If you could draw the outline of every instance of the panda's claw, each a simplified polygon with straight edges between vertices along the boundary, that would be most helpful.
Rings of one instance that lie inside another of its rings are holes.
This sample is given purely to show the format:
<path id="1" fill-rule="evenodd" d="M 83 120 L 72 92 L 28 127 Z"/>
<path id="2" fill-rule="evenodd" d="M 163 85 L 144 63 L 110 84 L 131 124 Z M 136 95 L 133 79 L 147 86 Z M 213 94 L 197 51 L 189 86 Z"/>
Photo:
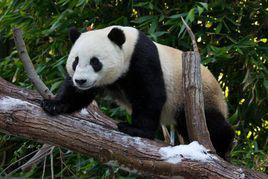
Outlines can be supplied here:
<path id="1" fill-rule="evenodd" d="M 41 103 L 41 106 L 45 112 L 51 115 L 56 115 L 55 110 L 52 109 L 55 107 L 55 104 L 53 100 L 45 100 L 47 99 L 43 100 Z"/>
<path id="2" fill-rule="evenodd" d="M 66 112 L 66 105 L 60 103 L 59 101 L 55 100 L 45 100 L 47 99 L 43 100 L 41 103 L 41 106 L 45 112 L 47 112 L 49 114 L 54 116 L 55 115 L 61 114 Z"/>

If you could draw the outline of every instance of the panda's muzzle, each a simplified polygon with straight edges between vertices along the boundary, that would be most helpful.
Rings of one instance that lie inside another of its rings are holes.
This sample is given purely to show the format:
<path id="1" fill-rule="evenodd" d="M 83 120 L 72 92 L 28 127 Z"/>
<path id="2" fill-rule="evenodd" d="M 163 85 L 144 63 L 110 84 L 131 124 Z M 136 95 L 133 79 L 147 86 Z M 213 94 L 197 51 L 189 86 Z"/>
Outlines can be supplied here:
<path id="1" fill-rule="evenodd" d="M 78 88 L 82 90 L 86 90 L 89 89 L 95 85 L 96 81 L 92 82 L 94 83 L 88 84 L 86 79 L 75 79 L 74 82 L 75 80 L 75 84 L 74 85 Z"/>
<path id="2" fill-rule="evenodd" d="M 76 84 L 80 86 L 81 84 L 81 86 L 87 82 L 87 80 L 85 79 L 75 79 Z"/>

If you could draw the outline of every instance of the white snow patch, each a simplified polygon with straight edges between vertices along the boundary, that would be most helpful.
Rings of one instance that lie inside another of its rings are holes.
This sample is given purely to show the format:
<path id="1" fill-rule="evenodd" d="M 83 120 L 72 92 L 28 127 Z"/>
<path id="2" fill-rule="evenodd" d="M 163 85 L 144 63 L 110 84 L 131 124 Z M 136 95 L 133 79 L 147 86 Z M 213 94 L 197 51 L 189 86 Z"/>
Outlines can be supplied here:
<path id="1" fill-rule="evenodd" d="M 32 105 L 30 106 L 34 105 L 25 101 L 22 101 L 22 100 L 10 97 L 2 97 L 4 98 L 0 98 L 0 109 L 6 111 L 10 110 L 19 106 Z"/>
<path id="2" fill-rule="evenodd" d="M 238 171 L 240 174 L 239 178 L 242 179 L 246 178 L 245 177 L 245 175 L 242 169 L 243 168 L 239 168 Z"/>
<path id="3" fill-rule="evenodd" d="M 148 150 L 148 148 L 152 151 L 154 151 L 154 147 L 154 146 L 149 143 L 146 142 L 146 140 L 145 142 L 143 138 L 139 137 L 133 137 L 126 135 L 127 136 L 123 136 L 120 138 L 121 144 L 125 145 L 124 144 L 128 145 L 130 144 L 136 147 L 137 147 L 137 149 L 141 151 L 144 150 Z M 155 150 L 156 153 L 158 151 L 156 150 Z"/>
<path id="4" fill-rule="evenodd" d="M 216 159 L 218 158 L 208 153 L 208 151 L 204 146 L 200 145 L 197 141 L 193 141 L 193 142 L 187 145 L 180 145 L 172 147 L 172 146 L 165 147 L 161 147 L 159 150 L 159 152 L 164 160 L 167 162 L 174 164 L 181 162 L 182 159 L 188 159 L 200 161 L 205 162 L 212 161 L 212 159 Z"/>
<path id="5" fill-rule="evenodd" d="M 81 115 L 88 115 L 89 114 L 86 108 L 83 108 L 80 112 Z"/>

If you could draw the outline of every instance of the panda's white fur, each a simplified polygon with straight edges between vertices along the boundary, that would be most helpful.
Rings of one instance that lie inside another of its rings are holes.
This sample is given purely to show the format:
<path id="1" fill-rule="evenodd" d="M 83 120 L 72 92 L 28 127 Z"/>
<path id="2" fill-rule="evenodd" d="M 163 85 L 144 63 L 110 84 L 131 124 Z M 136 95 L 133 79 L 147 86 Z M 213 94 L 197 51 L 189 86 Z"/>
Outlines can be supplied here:
<path id="1" fill-rule="evenodd" d="M 86 79 L 89 87 L 94 83 L 94 86 L 101 86 L 113 83 L 128 70 L 132 54 L 136 44 L 138 36 L 138 30 L 131 27 L 111 26 L 106 28 L 82 33 L 80 37 L 74 44 L 68 57 L 67 63 L 66 67 L 69 75 L 73 77 L 73 80 L 82 78 Z M 161 115 L 161 122 L 164 124 L 176 124 L 176 121 L 174 120 L 177 109 L 183 104 L 182 89 L 182 64 L 181 60 L 182 56 L 182 51 L 154 42 L 158 51 L 166 89 L 167 99 L 163 107 Z M 226 119 L 228 113 L 226 103 L 219 84 L 208 69 L 201 65 L 201 72 L 203 83 L 203 87 L 205 106 L 207 108 L 213 107 L 219 109 Z M 107 38 L 108 33 L 115 27 L 122 29 L 126 37 L 126 40 L 121 49 Z M 98 57 L 100 61 L 104 64 L 104 69 L 96 73 L 89 64 L 89 59 L 94 56 Z M 131 112 L 131 105 L 123 94 L 117 100 L 120 105 L 126 108 L 128 112 Z M 72 68 L 72 64 L 76 56 L 79 56 L 79 63 L 74 73 Z"/>
<path id="2" fill-rule="evenodd" d="M 91 84 L 95 83 L 94 86 L 101 86 L 113 83 L 124 73 L 126 72 L 129 66 L 130 61 L 137 39 L 138 35 L 138 31 L 136 29 L 129 27 L 124 27 L 124 32 L 127 37 L 122 50 L 115 44 L 110 41 L 107 36 L 111 29 L 118 26 L 111 26 L 106 28 L 82 33 L 73 46 L 67 59 L 66 68 L 70 76 L 73 76 L 73 79 L 81 79 L 79 78 L 87 79 L 88 86 L 91 86 Z M 89 61 L 93 56 L 97 57 L 104 65 L 103 67 L 104 69 L 97 73 L 94 72 L 93 68 L 89 65 Z M 79 57 L 79 62 L 78 67 L 74 73 L 72 66 L 73 62 L 78 55 Z"/>

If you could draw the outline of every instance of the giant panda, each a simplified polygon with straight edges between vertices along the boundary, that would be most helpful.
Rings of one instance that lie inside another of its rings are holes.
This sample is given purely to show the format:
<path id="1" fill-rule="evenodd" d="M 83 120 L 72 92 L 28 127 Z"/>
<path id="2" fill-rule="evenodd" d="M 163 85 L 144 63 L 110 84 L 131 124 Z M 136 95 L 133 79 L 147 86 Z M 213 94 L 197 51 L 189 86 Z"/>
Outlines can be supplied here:
<path id="1" fill-rule="evenodd" d="M 97 94 L 104 90 L 110 95 L 131 114 L 132 119 L 132 123 L 122 122 L 118 124 L 119 131 L 126 133 L 132 136 L 136 136 L 153 139 L 160 123 L 167 125 L 172 124 L 176 125 L 179 132 L 187 142 L 188 137 L 184 112 L 184 100 L 182 92 L 182 51 L 171 47 L 154 42 L 147 37 L 144 33 L 132 27 L 114 26 L 110 26 L 105 28 L 81 33 L 75 28 L 70 29 L 69 35 L 73 45 L 69 54 L 66 65 L 68 75 L 60 88 L 56 98 L 51 100 L 43 100 L 41 105 L 45 111 L 53 115 L 67 113 L 71 113 L 79 110 L 89 105 Z M 201 72 L 204 97 L 205 115 L 212 142 L 216 150 L 217 154 L 223 158 L 229 153 L 234 139 L 234 132 L 231 126 L 226 120 L 228 112 L 224 96 L 219 84 L 208 69 L 201 65 Z"/>

